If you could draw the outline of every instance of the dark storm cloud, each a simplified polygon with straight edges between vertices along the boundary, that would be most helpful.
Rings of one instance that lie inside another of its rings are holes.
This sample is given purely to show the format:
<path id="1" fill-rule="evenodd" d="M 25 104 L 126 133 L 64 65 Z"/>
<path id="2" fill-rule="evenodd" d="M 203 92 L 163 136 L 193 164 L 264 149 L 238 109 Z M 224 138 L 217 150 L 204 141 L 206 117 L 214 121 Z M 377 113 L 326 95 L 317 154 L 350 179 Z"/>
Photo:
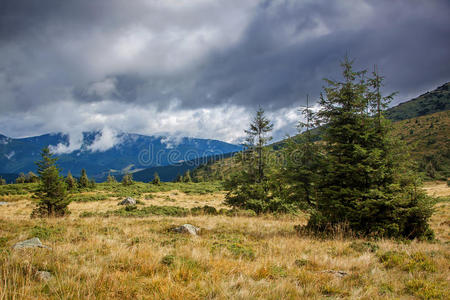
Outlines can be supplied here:
<path id="1" fill-rule="evenodd" d="M 112 126 L 111 117 L 117 125 L 117 107 L 122 111 L 120 129 L 151 134 L 154 128 L 145 122 L 165 114 L 177 116 L 175 121 L 160 120 L 168 130 L 186 130 L 185 134 L 196 135 L 208 132 L 211 137 L 232 139 L 245 123 L 223 133 L 218 125 L 212 129 L 204 125 L 228 111 L 239 113 L 251 112 L 259 105 L 264 106 L 278 122 L 279 135 L 293 124 L 293 117 L 285 121 L 285 113 L 303 102 L 307 93 L 316 99 L 321 89 L 324 77 L 339 79 L 339 62 L 346 54 L 356 59 L 355 68 L 371 68 L 375 63 L 386 79 L 386 92 L 400 91 L 396 101 L 403 101 L 450 80 L 450 23 L 449 18 L 450 2 L 445 0 L 363 1 L 240 1 L 178 0 L 152 1 L 86 0 L 70 1 L 2 0 L 0 4 L 0 124 L 9 135 L 26 135 L 27 126 L 39 131 L 68 129 L 58 127 L 60 123 L 83 124 L 78 130 L 90 130 L 89 126 Z M 79 107 L 79 111 L 67 115 L 51 116 L 45 113 L 47 105 L 64 111 L 63 107 Z M 192 120 L 179 117 L 189 110 L 201 125 L 191 126 Z M 20 116 L 20 124 L 13 123 Z"/>

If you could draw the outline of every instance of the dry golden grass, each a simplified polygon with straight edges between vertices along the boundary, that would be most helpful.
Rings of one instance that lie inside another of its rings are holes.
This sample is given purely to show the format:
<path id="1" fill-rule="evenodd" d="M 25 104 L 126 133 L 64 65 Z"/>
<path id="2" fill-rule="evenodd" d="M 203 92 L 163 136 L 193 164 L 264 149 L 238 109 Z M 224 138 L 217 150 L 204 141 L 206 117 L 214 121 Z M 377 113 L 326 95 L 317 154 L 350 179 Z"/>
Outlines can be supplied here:
<path id="1" fill-rule="evenodd" d="M 105 211 L 117 208 L 117 200 L 110 200 L 70 204 L 72 215 L 66 218 L 41 220 L 28 218 L 33 206 L 29 199 L 22 199 L 0 208 L 0 299 L 298 299 L 348 298 L 357 299 L 449 299 L 450 242 L 449 229 L 450 206 L 446 203 L 439 203 L 431 224 L 437 232 L 438 242 L 400 242 L 391 240 L 369 241 L 358 239 L 319 239 L 295 234 L 294 225 L 306 222 L 305 217 L 279 216 L 243 217 L 207 216 L 126 218 L 122 217 L 94 218 L 80 218 L 79 214 L 85 211 Z M 188 207 L 208 205 L 220 206 L 224 194 L 189 195 L 176 191 L 155 193 L 153 199 L 139 198 L 146 204 L 172 205 Z M 53 249 L 12 250 L 11 246 L 17 242 L 35 236 L 40 236 L 43 243 Z M 171 233 L 166 229 L 186 222 L 202 228 L 202 235 L 195 237 Z M 39 282 L 34 274 L 39 270 L 48 270 L 55 276 L 47 282 Z M 331 271 L 343 271 L 348 275 L 340 276 Z"/>

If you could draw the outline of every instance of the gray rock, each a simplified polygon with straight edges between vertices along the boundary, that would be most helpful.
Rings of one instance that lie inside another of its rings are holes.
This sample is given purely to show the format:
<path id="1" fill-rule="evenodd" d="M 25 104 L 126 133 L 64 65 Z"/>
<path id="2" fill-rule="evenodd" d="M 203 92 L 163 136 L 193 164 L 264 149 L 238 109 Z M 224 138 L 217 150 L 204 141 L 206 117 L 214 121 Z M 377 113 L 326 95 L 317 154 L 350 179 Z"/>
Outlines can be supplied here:
<path id="1" fill-rule="evenodd" d="M 127 198 L 118 203 L 118 205 L 136 205 L 136 201 L 135 199 L 131 197 L 127 197 Z"/>
<path id="2" fill-rule="evenodd" d="M 34 248 L 44 248 L 52 250 L 51 249 L 51 248 L 42 244 L 39 238 L 35 237 L 37 238 L 34 238 L 17 243 L 13 246 L 13 249 L 17 249 Z"/>
<path id="3" fill-rule="evenodd" d="M 8 205 L 9 203 L 10 202 L 6 202 L 0 201 L 0 206 L 4 205 Z"/>
<path id="4" fill-rule="evenodd" d="M 348 273 L 343 271 L 329 270 L 324 270 L 326 271 L 322 271 L 322 273 L 330 273 L 335 275 L 339 277 L 343 277 L 348 275 Z"/>
<path id="5" fill-rule="evenodd" d="M 177 227 L 173 228 L 172 231 L 180 233 L 188 233 L 192 235 L 197 236 L 200 232 L 200 228 L 197 227 L 193 225 L 189 224 L 184 224 L 184 225 Z"/>
<path id="6" fill-rule="evenodd" d="M 44 282 L 48 281 L 52 278 L 52 274 L 50 272 L 44 271 L 37 271 L 35 274 L 36 279 L 42 282 Z"/>

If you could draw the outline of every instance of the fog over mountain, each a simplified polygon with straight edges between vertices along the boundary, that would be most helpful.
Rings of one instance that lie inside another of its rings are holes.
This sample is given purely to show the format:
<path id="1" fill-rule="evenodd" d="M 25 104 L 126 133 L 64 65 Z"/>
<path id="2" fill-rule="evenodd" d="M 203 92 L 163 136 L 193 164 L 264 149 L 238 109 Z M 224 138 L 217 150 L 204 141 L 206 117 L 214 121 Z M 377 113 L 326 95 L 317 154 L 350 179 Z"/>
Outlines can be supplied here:
<path id="1" fill-rule="evenodd" d="M 91 147 L 93 152 L 107 151 L 120 142 L 119 132 L 134 132 L 146 135 L 178 137 L 187 136 L 216 139 L 235 143 L 241 141 L 250 116 L 261 104 L 275 124 L 274 135 L 276 140 L 294 132 L 298 116 L 295 108 L 303 104 L 308 92 L 314 101 L 318 98 L 324 77 L 339 79 L 339 62 L 346 54 L 355 59 L 356 68 L 377 66 L 386 79 L 385 92 L 399 91 L 394 103 L 404 101 L 449 81 L 450 2 L 446 0 L 400 0 L 292 1 L 288 0 L 246 1 L 184 0 L 146 1 L 96 0 L 58 1 L 2 0 L 0 7 L 0 133 L 10 137 L 23 137 L 55 132 L 68 133 L 68 143 L 56 147 L 57 153 L 73 153 L 83 146 L 83 132 L 99 131 L 103 134 Z"/>

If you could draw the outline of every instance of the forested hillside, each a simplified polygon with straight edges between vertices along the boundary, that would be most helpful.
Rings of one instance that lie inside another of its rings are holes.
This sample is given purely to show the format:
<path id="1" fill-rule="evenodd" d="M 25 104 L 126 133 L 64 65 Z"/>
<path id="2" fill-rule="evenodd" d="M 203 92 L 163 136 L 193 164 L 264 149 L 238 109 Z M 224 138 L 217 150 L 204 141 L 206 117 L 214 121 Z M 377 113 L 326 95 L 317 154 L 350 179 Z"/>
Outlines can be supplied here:
<path id="1" fill-rule="evenodd" d="M 393 121 L 398 121 L 418 117 L 425 115 L 432 114 L 436 112 L 444 111 L 450 109 L 450 82 L 448 82 L 430 92 L 426 93 L 406 102 L 401 103 L 398 105 L 389 109 L 385 112 L 385 116 Z"/>

